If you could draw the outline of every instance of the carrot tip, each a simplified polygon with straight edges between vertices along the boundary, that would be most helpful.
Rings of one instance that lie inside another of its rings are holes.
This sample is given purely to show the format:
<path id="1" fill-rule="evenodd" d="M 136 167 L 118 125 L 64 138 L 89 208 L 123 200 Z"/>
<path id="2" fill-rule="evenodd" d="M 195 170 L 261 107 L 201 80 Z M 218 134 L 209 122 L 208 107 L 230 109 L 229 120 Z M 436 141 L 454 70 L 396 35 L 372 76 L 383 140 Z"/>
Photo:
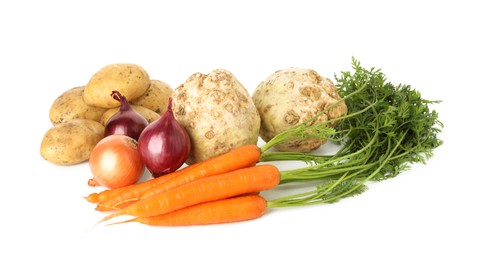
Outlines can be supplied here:
<path id="1" fill-rule="evenodd" d="M 85 198 L 88 202 L 95 203 L 99 201 L 99 194 L 97 193 L 93 193 L 87 196 L 83 196 L 83 198 Z"/>
<path id="2" fill-rule="evenodd" d="M 136 220 L 136 218 L 132 218 L 134 219 L 131 219 L 123 221 L 122 221 L 111 223 L 105 225 L 108 226 L 114 225 L 128 223 L 137 221 Z"/>
<path id="3" fill-rule="evenodd" d="M 120 211 L 113 213 L 106 216 L 97 223 L 98 224 L 109 220 L 115 217 L 117 217 L 122 215 L 124 214 Z"/>

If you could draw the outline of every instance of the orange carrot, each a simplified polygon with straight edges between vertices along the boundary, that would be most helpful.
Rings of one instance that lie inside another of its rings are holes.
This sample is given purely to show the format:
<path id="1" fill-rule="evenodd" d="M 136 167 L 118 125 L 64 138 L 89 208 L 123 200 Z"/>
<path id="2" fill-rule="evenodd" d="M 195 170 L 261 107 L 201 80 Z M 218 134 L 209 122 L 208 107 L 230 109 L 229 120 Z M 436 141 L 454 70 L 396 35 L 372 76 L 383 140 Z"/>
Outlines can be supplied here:
<path id="1" fill-rule="evenodd" d="M 105 190 L 98 193 L 92 193 L 85 197 L 89 202 L 94 203 L 100 203 L 111 199 L 119 194 L 120 194 L 127 190 L 131 190 L 132 188 L 136 189 L 140 193 L 143 191 L 155 186 L 156 185 L 162 183 L 180 175 L 185 172 L 191 170 L 197 166 L 197 164 L 194 164 L 181 169 L 174 172 L 169 173 L 153 179 L 150 179 L 144 182 L 132 184 L 124 187 L 109 190 Z"/>
<path id="2" fill-rule="evenodd" d="M 148 217 L 167 213 L 190 206 L 201 203 L 223 199 L 247 193 L 262 191 L 276 187 L 280 181 L 280 172 L 276 166 L 269 164 L 264 164 L 236 170 L 223 174 L 208 177 L 187 183 L 176 188 L 160 193 L 139 201 L 125 208 L 119 210 L 103 218 L 100 222 L 108 220 L 112 218 L 124 215 L 129 215 L 139 217 Z"/>
<path id="3" fill-rule="evenodd" d="M 157 178 L 147 182 L 149 184 L 138 184 L 117 194 L 108 200 L 99 203 L 97 209 L 98 210 L 111 209 L 119 209 L 130 205 L 135 202 L 139 201 L 144 193 L 148 191 L 155 191 L 148 194 L 150 195 L 165 191 L 202 178 L 225 173 L 253 165 L 260 159 L 261 153 L 259 148 L 255 145 L 247 145 L 233 149 L 226 153 L 192 165 L 181 170 L 182 173 L 171 178 L 164 182 L 156 181 Z M 170 175 L 175 173 L 171 173 L 164 176 Z"/>
<path id="4" fill-rule="evenodd" d="M 184 173 L 184 169 L 174 172 L 152 179 L 148 180 L 144 182 L 131 185 L 117 189 L 110 190 L 106 190 L 111 192 L 103 195 L 103 199 L 98 201 L 95 209 L 99 211 L 107 211 L 124 207 L 135 202 L 137 200 L 131 200 L 131 198 L 140 196 L 145 191 L 158 185 L 166 182 Z"/>
<path id="5" fill-rule="evenodd" d="M 182 226 L 199 225 L 216 224 L 229 223 L 249 220 L 261 217 L 266 212 L 267 206 L 266 200 L 261 195 L 242 195 L 236 197 L 198 204 L 181 209 L 165 214 L 148 217 L 140 217 L 111 224 L 117 224 L 131 222 L 137 222 L 148 225 L 155 226 Z"/>
<path id="6" fill-rule="evenodd" d="M 162 183 L 171 179 L 183 173 L 182 169 L 177 171 L 170 173 L 154 179 L 151 179 L 141 183 L 132 184 L 124 187 L 102 191 L 98 193 L 92 193 L 85 197 L 86 200 L 92 203 L 100 203 L 108 200 L 121 193 L 134 187 L 139 190 L 143 187 L 149 189 L 152 185 Z"/>
<path id="7" fill-rule="evenodd" d="M 85 197 L 85 198 L 88 202 L 95 203 L 106 200 L 109 197 L 122 191 L 123 190 L 128 189 L 126 188 L 132 185 L 130 185 L 123 187 L 109 190 L 105 190 L 98 193 L 92 193 Z"/>

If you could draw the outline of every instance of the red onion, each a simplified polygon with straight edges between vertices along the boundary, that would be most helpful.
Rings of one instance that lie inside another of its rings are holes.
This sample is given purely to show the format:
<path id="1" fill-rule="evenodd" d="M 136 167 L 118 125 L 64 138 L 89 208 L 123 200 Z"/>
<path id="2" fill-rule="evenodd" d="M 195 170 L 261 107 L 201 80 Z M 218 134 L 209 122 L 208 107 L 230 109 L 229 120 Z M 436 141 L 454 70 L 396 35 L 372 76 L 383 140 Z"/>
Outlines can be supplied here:
<path id="1" fill-rule="evenodd" d="M 172 99 L 170 96 L 168 106 L 168 110 L 158 119 L 149 124 L 143 131 L 140 136 L 138 142 L 138 149 L 143 162 L 154 178 L 155 178 L 174 171 L 181 167 L 188 157 L 191 149 L 191 144 L 189 136 L 183 126 L 177 122 L 172 111 Z"/>
<path id="2" fill-rule="evenodd" d="M 148 121 L 139 113 L 132 109 L 126 98 L 117 91 L 112 91 L 111 96 L 116 100 L 120 101 L 120 110 L 107 121 L 105 128 L 105 136 L 116 134 L 126 135 L 136 140 L 138 140 L 141 133 L 148 124 Z"/>

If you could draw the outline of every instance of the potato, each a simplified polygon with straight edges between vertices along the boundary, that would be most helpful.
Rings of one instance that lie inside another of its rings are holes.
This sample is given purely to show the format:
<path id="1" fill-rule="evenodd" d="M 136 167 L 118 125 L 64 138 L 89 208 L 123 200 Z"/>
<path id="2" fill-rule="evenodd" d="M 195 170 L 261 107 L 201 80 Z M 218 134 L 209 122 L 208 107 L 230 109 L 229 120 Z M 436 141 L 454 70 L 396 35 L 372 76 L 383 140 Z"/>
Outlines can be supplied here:
<path id="1" fill-rule="evenodd" d="M 176 88 L 172 96 L 173 100 L 173 112 L 178 122 L 185 128 L 189 135 L 192 143 L 191 154 L 185 163 L 193 164 L 227 152 L 233 148 L 249 144 L 257 144 L 260 124 L 260 116 L 252 101 L 251 96 L 239 81 L 228 71 L 218 68 L 207 75 L 199 73 L 192 74 L 183 84 Z"/>
<path id="2" fill-rule="evenodd" d="M 157 113 L 157 114 L 162 115 L 167 109 L 169 96 L 170 98 L 174 90 L 168 84 L 162 81 L 158 80 L 151 80 L 151 84 L 145 94 L 134 100 L 130 101 L 130 104 L 147 108 Z"/>
<path id="3" fill-rule="evenodd" d="M 42 140 L 40 150 L 41 156 L 49 162 L 59 165 L 73 165 L 88 160 L 91 152 L 95 146 L 104 136 L 104 126 L 96 121 L 85 119 L 70 119 L 72 120 L 65 121 L 50 128 L 45 134 Z"/>
<path id="4" fill-rule="evenodd" d="M 105 108 L 110 108 L 119 107 L 120 103 L 111 97 L 111 93 L 115 90 L 120 92 L 129 101 L 137 98 L 146 93 L 150 85 L 150 79 L 148 73 L 140 66 L 133 64 L 111 64 L 102 68 L 92 76 L 86 86 L 83 97 L 85 101 L 88 105 Z"/>
<path id="5" fill-rule="evenodd" d="M 100 122 L 99 121 L 104 113 L 107 109 L 88 105 L 84 102 L 83 97 L 85 86 L 78 86 L 70 89 L 61 94 L 53 103 L 50 109 L 49 114 L 50 120 L 54 126 L 55 125 L 71 119 L 89 119 Z"/>
<path id="6" fill-rule="evenodd" d="M 328 79 L 321 76 L 313 70 L 301 68 L 290 68 L 281 70 L 275 72 L 257 86 L 252 96 L 253 101 L 261 116 L 261 120 L 260 137 L 267 142 L 278 134 L 311 118 L 340 99 L 335 85 Z M 316 138 L 307 138 L 309 139 L 295 140 L 276 145 L 276 149 L 280 151 L 309 152 L 316 149 L 327 140 Z M 314 124 L 334 118 L 337 118 L 347 113 L 347 107 L 343 101 L 340 104 L 329 110 L 315 120 Z"/>
<path id="7" fill-rule="evenodd" d="M 153 111 L 147 108 L 140 106 L 130 105 L 132 109 L 139 113 L 140 114 L 150 123 L 159 118 L 160 118 L 160 115 Z M 99 122 L 105 126 L 110 118 L 119 111 L 120 107 L 116 108 L 112 108 L 107 110 L 102 116 Z"/>

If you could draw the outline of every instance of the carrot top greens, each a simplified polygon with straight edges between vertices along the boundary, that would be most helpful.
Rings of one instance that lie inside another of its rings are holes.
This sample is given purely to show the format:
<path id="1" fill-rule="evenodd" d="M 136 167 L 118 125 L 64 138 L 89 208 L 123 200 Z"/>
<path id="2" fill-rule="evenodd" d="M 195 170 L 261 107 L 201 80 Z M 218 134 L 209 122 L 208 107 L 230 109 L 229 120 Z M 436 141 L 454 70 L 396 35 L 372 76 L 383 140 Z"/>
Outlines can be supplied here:
<path id="1" fill-rule="evenodd" d="M 433 154 L 434 149 L 441 145 L 442 141 L 438 137 L 443 125 L 439 120 L 437 112 L 428 106 L 439 102 L 423 99 L 417 90 L 412 89 L 410 85 L 393 85 L 379 69 L 372 68 L 368 70 L 362 67 L 356 59 L 352 57 L 352 66 L 354 72 L 347 71 L 335 76 L 339 92 L 343 99 L 337 102 L 345 101 L 348 109 L 349 113 L 337 119 L 341 122 L 333 128 L 325 126 L 331 121 L 323 122 L 316 126 L 309 125 L 314 118 L 287 131 L 275 140 L 271 140 L 270 144 L 292 137 L 315 136 L 321 138 L 328 135 L 328 139 L 341 144 L 341 149 L 333 155 L 324 155 L 288 152 L 270 152 L 268 144 L 262 148 L 261 162 L 280 160 L 299 160 L 308 162 L 309 166 L 297 170 L 281 171 L 281 183 L 304 181 L 318 181 L 316 188 L 311 191 L 272 200 L 268 202 L 268 207 L 300 206 L 309 204 L 328 203 L 336 202 L 342 198 L 360 194 L 366 190 L 366 181 L 381 181 L 393 177 L 410 168 L 411 163 L 425 163 Z"/>

